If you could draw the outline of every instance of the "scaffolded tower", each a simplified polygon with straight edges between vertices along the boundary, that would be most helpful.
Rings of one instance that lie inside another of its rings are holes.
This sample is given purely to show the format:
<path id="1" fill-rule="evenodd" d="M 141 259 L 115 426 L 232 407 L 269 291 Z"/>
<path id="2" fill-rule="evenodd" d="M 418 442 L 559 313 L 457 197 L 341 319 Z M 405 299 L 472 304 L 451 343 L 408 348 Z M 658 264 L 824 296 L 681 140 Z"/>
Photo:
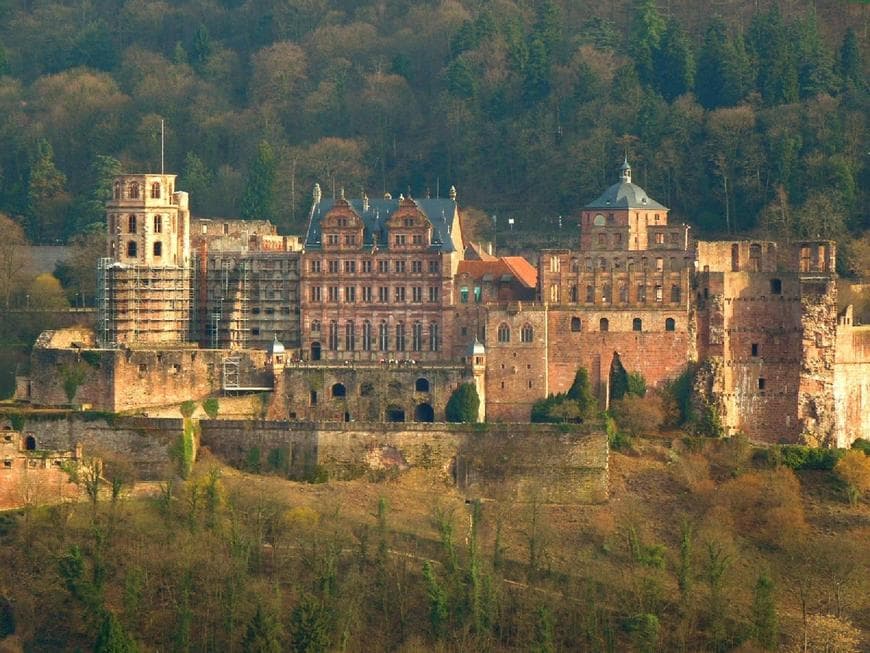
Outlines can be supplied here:
<path id="1" fill-rule="evenodd" d="M 101 347 L 124 345 L 188 342 L 191 338 L 193 317 L 195 313 L 194 281 L 195 267 L 190 245 L 190 218 L 187 193 L 174 191 L 175 175 L 155 174 L 121 175 L 114 180 L 112 198 L 107 204 L 107 257 L 100 260 L 98 266 L 98 314 L 97 337 Z"/>

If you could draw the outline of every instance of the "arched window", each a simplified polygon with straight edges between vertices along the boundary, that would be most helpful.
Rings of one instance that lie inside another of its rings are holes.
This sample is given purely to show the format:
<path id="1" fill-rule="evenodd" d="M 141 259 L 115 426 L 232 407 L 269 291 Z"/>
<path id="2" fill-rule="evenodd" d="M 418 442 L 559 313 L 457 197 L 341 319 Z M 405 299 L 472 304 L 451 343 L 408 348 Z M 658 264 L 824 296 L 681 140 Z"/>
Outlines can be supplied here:
<path id="1" fill-rule="evenodd" d="M 34 436 L 28 435 L 25 439 L 25 450 L 32 451 L 36 450 L 36 440 Z"/>
<path id="2" fill-rule="evenodd" d="M 416 352 L 422 351 L 423 345 L 423 324 L 416 320 L 412 326 L 412 350 Z"/>
<path id="3" fill-rule="evenodd" d="M 633 320 L 632 327 L 633 331 L 637 331 L 638 332 L 642 331 L 642 319 L 640 318 L 634 318 Z"/>
<path id="4" fill-rule="evenodd" d="M 570 323 L 570 328 L 572 332 L 580 332 L 582 327 L 581 319 L 578 317 L 572 317 Z"/>
<path id="5" fill-rule="evenodd" d="M 439 339 L 438 326 L 437 322 L 431 322 L 429 326 L 429 351 L 435 352 L 439 350 Z"/>
<path id="6" fill-rule="evenodd" d="M 405 338 L 405 326 L 403 322 L 399 322 L 396 326 L 396 351 L 404 352 L 406 347 Z"/>
<path id="7" fill-rule="evenodd" d="M 429 380 L 423 377 L 421 377 L 415 380 L 415 391 L 420 392 L 430 392 L 430 384 Z"/>
<path id="8" fill-rule="evenodd" d="M 667 331 L 671 331 L 671 332 L 675 331 L 675 320 L 672 318 L 667 318 L 665 322 L 665 330 Z"/>
<path id="9" fill-rule="evenodd" d="M 599 330 L 602 332 L 607 332 L 609 329 L 609 322 L 607 318 L 601 318 L 599 322 Z"/>
<path id="10" fill-rule="evenodd" d="M 331 391 L 332 397 L 337 398 L 341 398 L 346 396 L 346 387 L 341 383 L 336 383 L 332 386 Z"/>
<path id="11" fill-rule="evenodd" d="M 329 326 L 328 343 L 330 351 L 337 351 L 339 346 L 339 325 L 335 320 L 331 320 Z"/>
<path id="12" fill-rule="evenodd" d="M 571 285 L 570 288 L 570 300 L 573 304 L 574 303 L 578 302 L 578 289 L 576 285 Z"/>
<path id="13" fill-rule="evenodd" d="M 162 233 L 162 215 L 155 215 L 153 218 L 153 229 L 154 233 Z"/>
<path id="14" fill-rule="evenodd" d="M 497 338 L 498 342 L 503 343 L 510 342 L 510 328 L 505 322 L 499 325 L 497 332 Z"/>
<path id="15" fill-rule="evenodd" d="M 672 285 L 671 290 L 671 303 L 679 303 L 681 300 L 681 289 L 679 285 Z"/>
<path id="16" fill-rule="evenodd" d="M 137 245 L 135 241 L 129 241 L 127 244 L 127 257 L 137 257 Z"/>
<path id="17" fill-rule="evenodd" d="M 131 182 L 129 186 L 129 199 L 139 199 L 140 190 L 138 182 Z"/>
<path id="18" fill-rule="evenodd" d="M 345 327 L 345 351 L 353 351 L 355 348 L 355 327 L 353 321 L 347 321 Z"/>
<path id="19" fill-rule="evenodd" d="M 311 325 L 311 329 L 312 333 L 320 333 L 321 328 L 320 321 L 318 320 L 312 320 Z"/>
<path id="20" fill-rule="evenodd" d="M 153 244 L 153 255 L 156 257 L 161 257 L 162 255 L 162 242 L 160 241 L 155 241 Z"/>
<path id="21" fill-rule="evenodd" d="M 371 324 L 368 320 L 364 320 L 362 328 L 362 351 L 371 351 L 372 347 L 372 331 Z"/>
<path id="22" fill-rule="evenodd" d="M 128 233 L 136 233 L 137 229 L 137 220 L 136 215 L 128 215 Z"/>
<path id="23" fill-rule="evenodd" d="M 161 199 L 161 186 L 159 182 L 154 182 L 151 186 L 151 199 Z"/>
<path id="24" fill-rule="evenodd" d="M 522 327 L 521 334 L 521 341 L 525 343 L 529 343 L 533 341 L 533 336 L 534 334 L 532 325 L 527 323 Z"/>
<path id="25" fill-rule="evenodd" d="M 113 185 L 113 199 L 121 199 L 121 184 L 119 181 L 115 181 Z"/>
<path id="26" fill-rule="evenodd" d="M 382 321 L 379 325 L 378 340 L 379 350 L 383 352 L 388 351 L 389 343 L 388 326 L 386 321 Z"/>

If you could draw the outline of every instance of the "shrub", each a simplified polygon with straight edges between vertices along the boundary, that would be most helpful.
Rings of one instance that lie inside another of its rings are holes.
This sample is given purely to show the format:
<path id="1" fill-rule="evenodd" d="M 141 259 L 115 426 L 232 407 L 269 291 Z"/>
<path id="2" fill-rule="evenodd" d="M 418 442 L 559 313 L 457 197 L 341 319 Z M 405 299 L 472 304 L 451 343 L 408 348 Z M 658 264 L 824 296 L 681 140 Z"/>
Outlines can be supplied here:
<path id="1" fill-rule="evenodd" d="M 62 379 L 64 391 L 69 402 L 72 403 L 78 389 L 84 381 L 86 376 L 86 367 L 78 363 L 61 366 L 59 371 Z"/>
<path id="2" fill-rule="evenodd" d="M 247 452 L 244 464 L 244 469 L 251 472 L 260 472 L 261 468 L 261 451 L 259 447 L 252 447 Z"/>
<path id="3" fill-rule="evenodd" d="M 859 438 L 854 441 L 851 446 L 852 449 L 856 449 L 862 451 L 866 455 L 870 456 L 870 440 Z"/>
<path id="4" fill-rule="evenodd" d="M 215 397 L 208 397 L 202 404 L 203 409 L 207 416 L 211 419 L 216 419 L 218 415 L 219 411 L 219 400 Z"/>
<path id="5" fill-rule="evenodd" d="M 445 411 L 447 421 L 457 423 L 473 423 L 478 421 L 478 414 L 480 403 L 478 394 L 474 385 L 470 383 L 463 383 L 456 388 L 449 399 L 447 403 Z"/>
<path id="6" fill-rule="evenodd" d="M 835 468 L 837 475 L 846 483 L 849 501 L 855 507 L 863 495 L 870 490 L 870 458 L 860 451 L 853 449 L 846 452 L 837 463 Z"/>
<path id="7" fill-rule="evenodd" d="M 658 429 L 663 419 L 663 413 L 660 401 L 655 396 L 644 397 L 627 394 L 623 398 L 612 403 L 610 411 L 620 430 L 632 436 L 638 436 Z"/>
<path id="8" fill-rule="evenodd" d="M 843 450 L 808 447 L 801 445 L 784 445 L 779 447 L 781 463 L 785 466 L 797 470 L 832 470 L 843 455 Z"/>
<path id="9" fill-rule="evenodd" d="M 179 409 L 181 413 L 184 418 L 190 418 L 194 414 L 196 406 L 192 400 L 187 400 L 181 404 Z"/>
<path id="10" fill-rule="evenodd" d="M 270 470 L 287 474 L 289 470 L 289 452 L 287 447 L 281 447 L 270 450 L 267 458 L 267 462 Z"/>

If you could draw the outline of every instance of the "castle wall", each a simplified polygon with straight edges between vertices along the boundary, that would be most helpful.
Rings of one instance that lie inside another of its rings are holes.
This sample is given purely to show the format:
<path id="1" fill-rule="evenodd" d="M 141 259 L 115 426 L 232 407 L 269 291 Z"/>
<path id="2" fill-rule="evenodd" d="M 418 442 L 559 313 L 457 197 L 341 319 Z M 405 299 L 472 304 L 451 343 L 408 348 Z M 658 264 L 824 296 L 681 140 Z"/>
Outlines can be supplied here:
<path id="1" fill-rule="evenodd" d="M 470 496 L 487 498 L 505 492 L 515 492 L 521 501 L 536 495 L 544 501 L 568 504 L 598 502 L 607 499 L 608 453 L 606 437 L 603 433 L 581 427 L 568 429 L 550 425 L 511 424 L 495 425 L 482 429 L 473 425 L 379 424 L 355 424 L 352 428 L 341 424 L 277 422 L 228 422 L 202 421 L 202 443 L 215 453 L 235 464 L 250 462 L 251 449 L 256 448 L 264 462 L 273 450 L 287 451 L 292 472 L 301 473 L 304 466 L 318 465 L 333 478 L 355 478 L 372 473 L 391 471 L 397 473 L 416 467 L 440 470 Z"/>
<path id="2" fill-rule="evenodd" d="M 150 406 L 176 404 L 188 399 L 198 400 L 219 392 L 222 386 L 222 365 L 227 353 L 217 350 L 178 349 L 104 350 L 51 349 L 36 347 L 32 353 L 31 400 L 34 405 L 53 406 L 70 404 L 86 404 L 97 410 L 120 412 Z M 265 351 L 234 352 L 240 363 L 240 386 L 271 387 L 271 377 L 265 369 Z M 71 378 L 81 378 L 71 402 L 68 397 L 64 385 Z"/>
<path id="3" fill-rule="evenodd" d="M 837 344 L 834 371 L 834 397 L 836 408 L 836 444 L 840 447 L 847 447 L 858 438 L 870 439 L 870 326 L 856 327 L 842 321 L 838 324 L 836 340 Z"/>
<path id="4" fill-rule="evenodd" d="M 464 365 L 358 364 L 347 365 L 323 365 L 315 367 L 303 364 L 287 366 L 277 377 L 276 388 L 268 410 L 270 419 L 328 421 L 389 421 L 399 410 L 404 416 L 404 421 L 444 421 L 446 404 L 455 388 L 467 378 Z"/>
<path id="5" fill-rule="evenodd" d="M 68 450 L 27 450 L 25 443 L 26 434 L 15 430 L 4 417 L 0 415 L 0 511 L 76 498 L 79 494 L 79 487 L 72 483 L 65 468 L 71 464 L 77 464 L 79 454 L 74 447 Z"/>

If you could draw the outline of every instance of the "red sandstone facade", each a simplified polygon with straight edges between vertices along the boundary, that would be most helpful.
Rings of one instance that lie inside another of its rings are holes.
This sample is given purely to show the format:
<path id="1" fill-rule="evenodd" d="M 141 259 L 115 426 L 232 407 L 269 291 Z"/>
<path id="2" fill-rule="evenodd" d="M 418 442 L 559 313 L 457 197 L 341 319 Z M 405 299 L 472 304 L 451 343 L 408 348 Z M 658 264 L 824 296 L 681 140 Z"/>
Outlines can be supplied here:
<path id="1" fill-rule="evenodd" d="M 765 241 L 695 242 L 687 225 L 671 223 L 667 210 L 633 182 L 627 161 L 616 183 L 580 211 L 578 247 L 542 251 L 536 268 L 520 257 L 497 258 L 463 240 L 460 213 L 453 191 L 449 199 L 323 199 L 317 186 L 302 250 L 264 223 L 193 221 L 194 247 L 189 248 L 187 222 L 178 223 L 179 245 L 166 251 L 194 252 L 190 275 L 196 309 L 188 312 L 195 324 L 174 326 L 174 334 L 191 333 L 212 350 L 207 356 L 159 342 L 126 328 L 123 342 L 155 351 L 106 351 L 104 365 L 92 366 L 76 401 L 110 395 L 112 408 L 169 400 L 167 393 L 196 398 L 227 389 L 227 360 L 233 360 L 235 379 L 260 391 L 274 375 L 262 361 L 269 342 L 286 348 L 287 365 L 280 382 L 293 390 L 270 414 L 292 420 L 304 414 L 388 417 L 390 397 L 362 402 L 353 391 L 328 397 L 328 407 L 312 403 L 313 391 L 323 400 L 311 367 L 410 365 L 422 379 L 427 369 L 455 368 L 449 381 L 436 383 L 438 395 L 401 407 L 406 417 L 441 419 L 442 402 L 464 375 L 478 385 L 489 421 L 527 421 L 534 401 L 568 389 L 579 366 L 587 368 L 603 408 L 608 404 L 610 371 L 616 355 L 629 372 L 640 372 L 653 388 L 680 374 L 691 361 L 704 363 L 708 400 L 717 408 L 727 435 L 742 433 L 756 439 L 846 445 L 858 437 L 870 437 L 870 328 L 853 324 L 849 311 L 838 316 L 833 242 L 802 242 L 786 249 Z M 104 315 L 120 312 L 138 325 L 155 288 L 141 279 L 165 265 L 154 259 L 123 262 L 116 212 L 134 210 L 123 190 L 109 205 L 110 247 L 125 275 L 135 275 L 140 296 L 134 312 L 107 299 Z M 73 366 L 80 354 L 75 344 L 35 348 L 31 395 L 36 403 L 64 403 L 59 381 L 50 374 L 51 361 Z M 153 250 L 152 201 L 140 198 L 144 244 L 137 252 Z M 170 183 L 174 178 L 127 176 L 121 183 Z M 159 210 L 184 212 L 187 196 L 174 192 L 173 203 Z M 178 315 L 153 304 L 155 324 Z"/>

